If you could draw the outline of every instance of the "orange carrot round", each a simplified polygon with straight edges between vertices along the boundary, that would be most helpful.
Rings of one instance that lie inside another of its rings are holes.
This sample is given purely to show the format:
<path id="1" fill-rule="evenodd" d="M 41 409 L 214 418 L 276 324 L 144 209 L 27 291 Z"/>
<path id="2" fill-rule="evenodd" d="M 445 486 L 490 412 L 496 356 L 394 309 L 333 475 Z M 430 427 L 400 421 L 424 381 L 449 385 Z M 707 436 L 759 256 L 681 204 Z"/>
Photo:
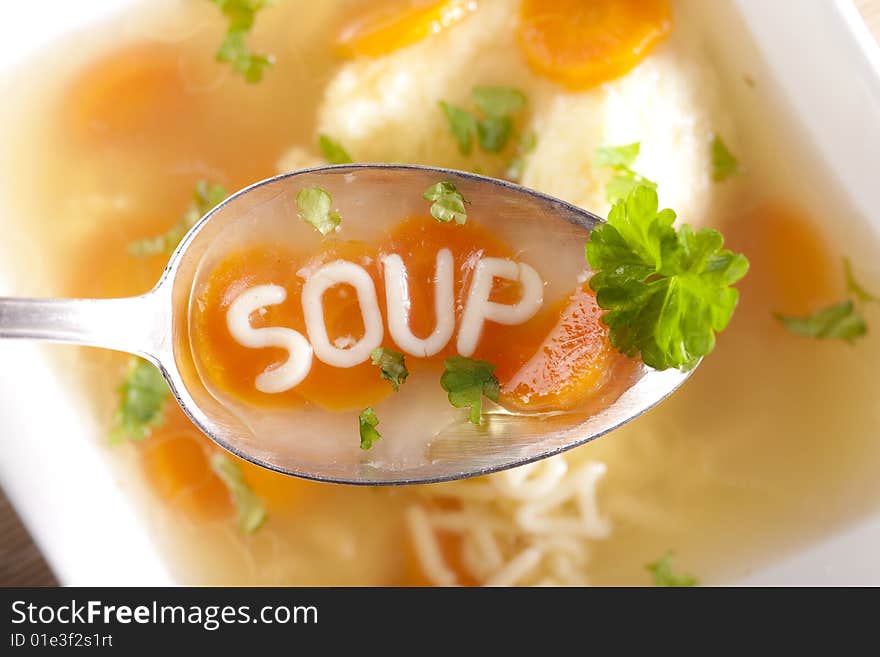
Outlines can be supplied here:
<path id="1" fill-rule="evenodd" d="M 374 57 L 384 55 L 422 40 L 461 21 L 477 6 L 473 0 L 442 0 L 430 2 L 406 0 L 381 4 L 358 17 L 342 29 L 336 43 L 338 52 L 346 57 L 363 56 Z"/>
<path id="2" fill-rule="evenodd" d="M 537 72 L 570 89 L 579 90 L 586 89 L 626 74 L 643 60 L 657 43 L 667 36 L 671 28 L 671 12 L 668 0 L 523 0 L 520 11 L 519 43 L 529 64 Z"/>

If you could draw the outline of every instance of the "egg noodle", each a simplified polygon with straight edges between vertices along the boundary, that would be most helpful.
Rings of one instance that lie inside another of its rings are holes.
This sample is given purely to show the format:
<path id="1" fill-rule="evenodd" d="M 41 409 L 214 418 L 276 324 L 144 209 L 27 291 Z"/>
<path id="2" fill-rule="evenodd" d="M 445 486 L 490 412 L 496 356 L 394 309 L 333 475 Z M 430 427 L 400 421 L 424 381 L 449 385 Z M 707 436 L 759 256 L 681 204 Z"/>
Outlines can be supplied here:
<path id="1" fill-rule="evenodd" d="M 589 556 L 588 540 L 606 538 L 612 530 L 609 521 L 599 513 L 596 488 L 607 470 L 605 464 L 593 461 L 572 465 L 563 454 L 543 461 L 474 480 L 439 484 L 426 489 L 426 505 L 412 505 L 406 512 L 409 529 L 422 569 L 433 584 L 450 586 L 462 583 L 446 559 L 440 541 L 440 533 L 448 533 L 460 538 L 460 560 L 465 569 L 480 583 L 491 586 L 536 585 L 587 585 L 586 566 Z M 435 509 L 434 501 L 446 502 Z"/>

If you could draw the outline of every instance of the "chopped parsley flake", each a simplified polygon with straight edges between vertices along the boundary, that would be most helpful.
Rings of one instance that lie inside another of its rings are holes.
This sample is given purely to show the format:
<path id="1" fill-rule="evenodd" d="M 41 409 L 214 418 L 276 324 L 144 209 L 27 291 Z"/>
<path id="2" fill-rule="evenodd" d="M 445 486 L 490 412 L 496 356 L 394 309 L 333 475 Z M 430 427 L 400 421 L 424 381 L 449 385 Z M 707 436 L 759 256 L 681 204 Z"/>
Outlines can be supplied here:
<path id="1" fill-rule="evenodd" d="M 495 365 L 489 362 L 457 356 L 449 358 L 444 361 L 444 372 L 441 377 L 441 386 L 448 394 L 448 398 L 451 405 L 457 408 L 469 408 L 468 421 L 479 426 L 482 422 L 482 398 L 484 397 L 497 402 L 500 392 L 499 380 L 494 375 Z"/>
<path id="2" fill-rule="evenodd" d="M 118 390 L 120 401 L 116 412 L 115 427 L 111 435 L 112 442 L 118 442 L 125 438 L 136 440 L 142 440 L 149 436 L 153 428 L 163 425 L 165 405 L 170 392 L 166 382 L 159 370 L 152 364 L 138 357 L 132 357 L 130 361 L 128 371 Z"/>
<path id="3" fill-rule="evenodd" d="M 464 155 L 471 154 L 473 137 L 477 131 L 477 119 L 468 112 L 460 107 L 441 101 L 440 106 L 446 118 L 451 132 L 458 143 L 459 151 Z"/>
<path id="4" fill-rule="evenodd" d="M 628 168 L 632 166 L 640 153 L 640 143 L 637 142 L 620 146 L 601 147 L 597 149 L 594 161 L 595 166 L 600 167 L 611 167 L 615 168 L 622 167 Z"/>
<path id="5" fill-rule="evenodd" d="M 381 439 L 381 435 L 375 427 L 380 423 L 372 407 L 366 407 L 360 414 L 358 419 L 359 421 L 360 446 L 362 450 L 368 450 L 372 448 L 374 442 Z"/>
<path id="6" fill-rule="evenodd" d="M 522 136 L 517 146 L 517 151 L 516 155 L 510 164 L 506 173 L 507 178 L 513 181 L 518 181 L 522 178 L 527 160 L 537 145 L 537 138 L 534 131 L 529 131 Z"/>
<path id="7" fill-rule="evenodd" d="M 265 521 L 267 517 L 267 512 L 260 498 L 253 492 L 244 479 L 241 467 L 224 453 L 218 452 L 211 457 L 210 463 L 212 469 L 223 482 L 232 496 L 237 510 L 239 530 L 246 535 L 254 533 Z"/>
<path id="8" fill-rule="evenodd" d="M 867 324 L 850 299 L 845 301 L 832 305 L 805 316 L 793 316 L 776 313 L 774 315 L 789 332 L 803 336 L 821 339 L 840 339 L 850 343 L 867 333 Z"/>
<path id="9" fill-rule="evenodd" d="M 869 302 L 880 303 L 880 298 L 868 291 L 856 280 L 852 270 L 851 262 L 849 258 L 843 258 L 843 265 L 847 290 L 859 300 L 863 302 Z"/>
<path id="10" fill-rule="evenodd" d="M 405 364 L 405 358 L 404 354 L 388 348 L 381 347 L 374 349 L 371 353 L 371 363 L 379 367 L 381 378 L 389 381 L 396 393 L 399 389 L 399 386 L 405 382 L 409 374 Z"/>
<path id="11" fill-rule="evenodd" d="M 490 117 L 502 117 L 517 113 L 525 108 L 526 98 L 523 92 L 514 88 L 503 86 L 477 86 L 472 89 L 472 99 L 474 103 L 483 114 Z"/>
<path id="12" fill-rule="evenodd" d="M 712 175 L 713 180 L 717 182 L 723 181 L 730 177 L 741 174 L 741 172 L 738 161 L 729 150 L 721 138 L 715 135 L 711 143 L 711 153 L 713 170 Z"/>
<path id="13" fill-rule="evenodd" d="M 492 153 L 497 153 L 503 150 L 513 132 L 514 128 L 512 118 L 504 116 L 505 117 L 490 117 L 477 123 L 477 134 L 479 143 L 482 150 Z"/>
<path id="14" fill-rule="evenodd" d="M 348 164 L 353 162 L 353 159 L 340 143 L 327 135 L 319 135 L 319 147 L 327 163 L 332 165 L 339 164 Z"/>
<path id="15" fill-rule="evenodd" d="M 679 575 L 674 573 L 672 562 L 672 553 L 667 553 L 661 557 L 658 561 L 647 565 L 646 568 L 652 575 L 654 580 L 654 585 L 658 587 L 691 587 L 698 586 L 699 582 L 697 578 L 688 574 Z"/>
<path id="16" fill-rule="evenodd" d="M 335 231 L 342 221 L 339 213 L 332 209 L 332 198 L 327 191 L 319 187 L 303 188 L 298 192 L 296 200 L 301 218 L 311 225 L 323 235 Z"/>
<path id="17" fill-rule="evenodd" d="M 526 97 L 521 91 L 514 88 L 502 86 L 477 86 L 472 89 L 472 101 L 480 113 L 473 113 L 461 107 L 441 101 L 440 106 L 446 118 L 451 132 L 458 144 L 460 152 L 464 155 L 470 154 L 475 137 L 483 151 L 490 153 L 498 153 L 504 150 L 515 133 L 514 116 L 526 107 Z"/>
<path id="18" fill-rule="evenodd" d="M 441 181 L 429 187 L 423 194 L 423 198 L 432 202 L 430 213 L 436 220 L 445 223 L 454 222 L 460 225 L 465 224 L 467 220 L 467 215 L 465 207 L 466 201 L 451 181 Z"/>
<path id="19" fill-rule="evenodd" d="M 134 256 L 143 257 L 161 254 L 170 255 L 184 236 L 198 221 L 203 216 L 226 198 L 227 193 L 223 185 L 215 184 L 202 180 L 197 183 L 190 206 L 178 221 L 166 232 L 155 236 L 138 240 L 129 244 L 128 249 L 129 253 Z"/>
<path id="20" fill-rule="evenodd" d="M 656 183 L 635 172 L 632 167 L 640 152 L 640 142 L 625 145 L 601 147 L 597 149 L 594 161 L 595 167 L 607 167 L 613 169 L 613 175 L 606 185 L 606 199 L 613 204 L 619 200 L 627 198 L 636 187 L 645 187 L 656 189 Z"/>
<path id="21" fill-rule="evenodd" d="M 867 333 L 867 323 L 851 298 L 829 306 L 808 315 L 796 316 L 779 313 L 774 313 L 774 317 L 791 333 L 798 335 L 820 339 L 841 339 L 851 344 Z M 868 291 L 855 279 L 849 258 L 843 258 L 844 275 L 847 291 L 857 300 L 864 303 L 880 302 L 880 299 Z"/>
<path id="22" fill-rule="evenodd" d="M 265 71 L 274 64 L 274 56 L 254 53 L 247 47 L 246 39 L 253 26 L 256 14 L 272 4 L 275 0 L 209 0 L 221 10 L 228 20 L 228 29 L 224 39 L 216 55 L 218 61 L 229 63 L 235 71 L 241 74 L 248 83 L 256 83 L 262 80 Z"/>

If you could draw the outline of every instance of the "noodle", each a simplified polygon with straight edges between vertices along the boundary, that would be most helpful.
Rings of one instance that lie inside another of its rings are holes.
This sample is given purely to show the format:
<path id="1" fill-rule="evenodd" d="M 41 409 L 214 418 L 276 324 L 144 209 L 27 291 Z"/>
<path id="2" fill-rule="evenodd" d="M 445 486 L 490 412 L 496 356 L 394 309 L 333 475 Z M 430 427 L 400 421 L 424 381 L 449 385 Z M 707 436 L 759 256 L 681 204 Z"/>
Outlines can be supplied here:
<path id="1" fill-rule="evenodd" d="M 596 498 L 596 487 L 606 471 L 604 463 L 592 462 L 574 465 L 561 455 L 547 460 L 471 481 L 446 483 L 428 487 L 425 502 L 411 506 L 406 513 L 410 535 L 423 571 L 432 583 L 439 585 L 461 584 L 461 577 L 451 568 L 450 555 L 445 555 L 437 532 L 450 532 L 460 540 L 460 562 L 469 575 L 486 586 L 541 585 L 582 585 L 587 583 L 586 568 L 589 556 L 587 541 L 605 538 L 610 534 L 610 523 L 600 515 Z"/>
<path id="2" fill-rule="evenodd" d="M 425 511 L 417 506 L 412 506 L 407 511 L 407 520 L 422 570 L 431 582 L 439 586 L 450 586 L 456 584 L 456 576 L 445 564 L 441 550 L 429 520 Z"/>

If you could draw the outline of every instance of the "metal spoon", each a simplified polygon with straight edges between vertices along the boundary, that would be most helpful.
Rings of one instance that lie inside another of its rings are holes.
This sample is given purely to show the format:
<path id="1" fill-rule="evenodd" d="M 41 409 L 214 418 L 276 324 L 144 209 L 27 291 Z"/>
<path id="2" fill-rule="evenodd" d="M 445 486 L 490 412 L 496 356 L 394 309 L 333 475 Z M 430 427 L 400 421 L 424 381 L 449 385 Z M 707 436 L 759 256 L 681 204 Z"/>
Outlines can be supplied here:
<path id="1" fill-rule="evenodd" d="M 524 416 L 495 411 L 481 428 L 460 421 L 431 437 L 421 458 L 377 463 L 368 452 L 357 450 L 318 458 L 290 441 L 247 422 L 208 391 L 197 371 L 187 336 L 187 310 L 200 262 L 207 251 L 233 229 L 265 213 L 296 214 L 295 195 L 303 187 L 319 186 L 329 191 L 344 217 L 363 212 L 365 199 L 381 202 L 387 211 L 406 212 L 410 206 L 425 211 L 424 189 L 440 180 L 451 180 L 471 203 L 469 215 L 500 216 L 511 225 L 544 222 L 546 231 L 582 231 L 585 242 L 593 225 L 602 220 L 593 214 L 552 197 L 513 184 L 469 173 L 418 166 L 366 164 L 323 167 L 286 174 L 260 182 L 235 194 L 208 213 L 183 238 L 154 289 L 139 297 L 116 299 L 30 299 L 0 298 L 0 338 L 31 339 L 101 347 L 139 355 L 158 366 L 183 410 L 200 430 L 222 447 L 254 463 L 283 473 L 311 479 L 350 484 L 404 484 L 434 482 L 484 474 L 544 458 L 590 441 L 639 416 L 673 392 L 691 374 L 673 370 L 659 372 L 645 368 L 644 374 L 614 402 L 594 414 L 576 413 Z M 356 427 L 352 427 L 352 440 L 356 442 Z"/>

